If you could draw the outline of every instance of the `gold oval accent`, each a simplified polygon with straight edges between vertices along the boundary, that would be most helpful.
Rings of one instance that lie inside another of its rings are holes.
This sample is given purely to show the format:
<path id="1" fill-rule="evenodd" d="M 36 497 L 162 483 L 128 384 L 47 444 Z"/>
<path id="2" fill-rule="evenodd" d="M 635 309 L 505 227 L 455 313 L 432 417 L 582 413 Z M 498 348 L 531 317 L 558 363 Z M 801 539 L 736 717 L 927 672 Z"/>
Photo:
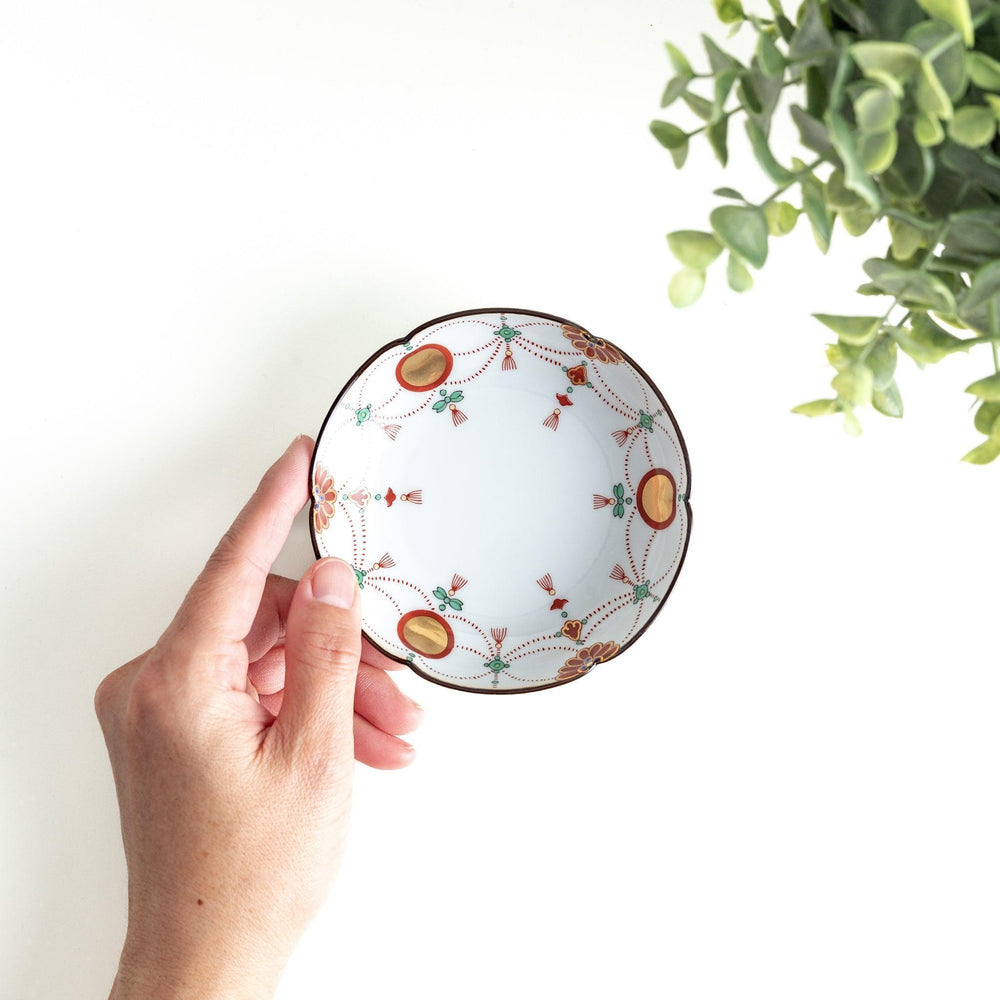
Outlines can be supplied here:
<path id="1" fill-rule="evenodd" d="M 646 523 L 657 530 L 667 527 L 672 522 L 676 509 L 676 491 L 673 479 L 666 470 L 654 469 L 643 477 L 637 498 L 640 513 Z"/>
<path id="2" fill-rule="evenodd" d="M 431 613 L 417 613 L 409 616 L 401 624 L 400 635 L 407 646 L 426 656 L 439 657 L 449 650 L 453 642 L 453 638 L 442 619 Z"/>
<path id="3" fill-rule="evenodd" d="M 453 361 L 450 351 L 442 346 L 430 344 L 419 348 L 402 359 L 397 368 L 397 378 L 401 385 L 412 391 L 418 391 L 435 388 L 444 382 L 450 373 Z"/>

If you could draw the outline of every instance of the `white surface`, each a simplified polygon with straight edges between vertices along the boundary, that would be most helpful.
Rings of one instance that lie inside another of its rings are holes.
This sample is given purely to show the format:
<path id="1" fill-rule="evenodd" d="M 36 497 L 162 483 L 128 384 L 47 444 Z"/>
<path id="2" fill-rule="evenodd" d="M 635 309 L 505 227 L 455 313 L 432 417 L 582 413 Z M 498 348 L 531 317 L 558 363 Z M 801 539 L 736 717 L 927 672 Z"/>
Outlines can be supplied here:
<path id="1" fill-rule="evenodd" d="M 0 995 L 21 1000 L 105 995 L 124 926 L 124 876 L 113 788 L 90 698 L 101 675 L 152 643 L 262 470 L 298 431 L 315 432 L 335 391 L 374 348 L 436 314 L 501 302 L 567 315 L 611 336 L 619 321 L 633 331 L 625 343 L 669 398 L 692 454 L 694 526 L 685 572 L 652 634 L 610 667 L 566 687 L 508 699 L 479 698 L 401 677 L 428 711 L 414 768 L 394 775 L 359 770 L 352 836 L 342 876 L 287 972 L 280 997 L 564 997 L 779 998 L 996 997 L 1000 883 L 995 569 L 1000 468 L 972 469 L 955 461 L 975 441 L 961 389 L 989 363 L 957 358 L 923 374 L 900 362 L 907 417 L 900 425 L 868 416 L 863 440 L 788 414 L 790 405 L 824 394 L 823 332 L 807 313 L 863 308 L 851 295 L 862 250 L 838 232 L 832 257 L 822 261 L 804 229 L 780 244 L 750 296 L 719 294 L 684 314 L 668 308 L 666 230 L 704 224 L 720 174 L 703 148 L 680 175 L 645 131 L 668 73 L 660 42 L 669 36 L 692 49 L 699 30 L 717 31 L 708 4 L 645 2 L 139 3 L 26 4 L 7 10 L 0 56 L 4 371 L 4 692 Z M 279 565 L 297 575 L 311 558 L 303 519 Z M 756 191 L 756 172 L 737 165 L 724 182 Z"/>

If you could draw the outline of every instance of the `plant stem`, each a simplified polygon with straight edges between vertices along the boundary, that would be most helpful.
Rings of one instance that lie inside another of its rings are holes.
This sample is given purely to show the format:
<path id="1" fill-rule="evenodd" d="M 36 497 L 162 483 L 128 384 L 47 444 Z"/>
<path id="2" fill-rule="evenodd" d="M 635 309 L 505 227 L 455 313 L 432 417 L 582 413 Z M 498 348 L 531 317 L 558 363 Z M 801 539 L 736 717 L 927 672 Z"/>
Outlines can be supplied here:
<path id="1" fill-rule="evenodd" d="M 779 187 L 766 199 L 754 207 L 762 209 L 776 199 L 790 187 L 797 183 L 804 177 L 813 173 L 816 167 L 827 161 L 825 157 L 821 156 L 800 170 L 794 173 L 789 181 Z"/>

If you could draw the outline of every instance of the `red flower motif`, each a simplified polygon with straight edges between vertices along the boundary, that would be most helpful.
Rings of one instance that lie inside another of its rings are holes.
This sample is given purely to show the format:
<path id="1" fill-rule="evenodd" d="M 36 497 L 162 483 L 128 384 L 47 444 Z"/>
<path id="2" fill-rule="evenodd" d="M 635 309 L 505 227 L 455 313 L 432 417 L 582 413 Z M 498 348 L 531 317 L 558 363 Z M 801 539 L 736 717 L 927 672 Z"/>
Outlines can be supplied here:
<path id="1" fill-rule="evenodd" d="M 598 361 L 602 363 L 616 365 L 622 361 L 622 356 L 616 348 L 602 339 L 594 336 L 584 329 L 568 324 L 563 324 L 564 337 L 568 340 L 589 359 Z"/>
<path id="2" fill-rule="evenodd" d="M 614 656 L 619 650 L 619 644 L 609 641 L 596 643 L 589 647 L 581 650 L 567 660 L 556 676 L 558 680 L 569 680 L 590 671 L 593 666 Z"/>
<path id="3" fill-rule="evenodd" d="M 569 619 L 563 623 L 561 630 L 563 636 L 574 641 L 579 640 L 582 630 L 582 622 L 579 620 Z"/>
<path id="4" fill-rule="evenodd" d="M 334 479 L 323 465 L 318 464 L 315 469 L 312 489 L 313 523 L 315 531 L 319 533 L 328 527 L 329 523 L 335 512 L 334 504 L 336 503 L 338 495 L 334 487 Z"/>
<path id="5" fill-rule="evenodd" d="M 585 385 L 587 381 L 587 374 L 585 365 L 578 365 L 568 369 L 566 373 L 571 383 L 575 385 Z"/>

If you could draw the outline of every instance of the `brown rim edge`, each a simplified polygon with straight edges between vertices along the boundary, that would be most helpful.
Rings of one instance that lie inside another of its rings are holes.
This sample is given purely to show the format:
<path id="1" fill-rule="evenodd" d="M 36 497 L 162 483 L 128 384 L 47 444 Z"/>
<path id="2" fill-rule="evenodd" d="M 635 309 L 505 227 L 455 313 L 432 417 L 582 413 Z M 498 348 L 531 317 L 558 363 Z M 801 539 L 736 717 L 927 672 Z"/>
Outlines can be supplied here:
<path id="1" fill-rule="evenodd" d="M 386 343 L 363 362 L 346 382 L 330 407 L 316 436 L 309 467 L 307 487 L 309 496 L 312 496 L 312 476 L 318 448 L 326 427 L 339 403 L 361 374 L 381 355 L 395 347 L 402 345 L 427 328 L 451 320 L 468 316 L 497 313 L 520 314 L 576 326 L 589 332 L 589 328 L 556 315 L 529 309 L 495 307 L 463 310 L 444 315 L 421 324 L 405 336 Z M 690 504 L 691 488 L 691 470 L 688 450 L 678 422 L 659 388 L 640 365 L 612 341 L 602 338 L 605 342 L 613 346 L 646 382 L 659 400 L 674 429 L 683 457 L 687 486 L 686 493 L 677 495 L 680 500 L 682 496 L 686 515 L 686 530 L 681 554 L 676 570 L 668 588 L 657 604 L 649 618 L 636 634 L 611 657 L 601 662 L 600 666 L 619 657 L 641 637 L 659 615 L 671 594 L 685 562 L 691 534 L 692 512 Z M 421 677 L 440 686 L 462 692 L 492 696 L 524 694 L 563 686 L 587 676 L 592 670 L 565 680 L 515 689 L 492 689 L 472 688 L 442 680 L 423 671 L 415 663 L 386 650 L 363 629 L 362 636 L 377 650 L 388 658 L 408 667 Z M 311 515 L 309 521 L 310 538 L 316 558 L 322 558 L 317 542 Z"/>

